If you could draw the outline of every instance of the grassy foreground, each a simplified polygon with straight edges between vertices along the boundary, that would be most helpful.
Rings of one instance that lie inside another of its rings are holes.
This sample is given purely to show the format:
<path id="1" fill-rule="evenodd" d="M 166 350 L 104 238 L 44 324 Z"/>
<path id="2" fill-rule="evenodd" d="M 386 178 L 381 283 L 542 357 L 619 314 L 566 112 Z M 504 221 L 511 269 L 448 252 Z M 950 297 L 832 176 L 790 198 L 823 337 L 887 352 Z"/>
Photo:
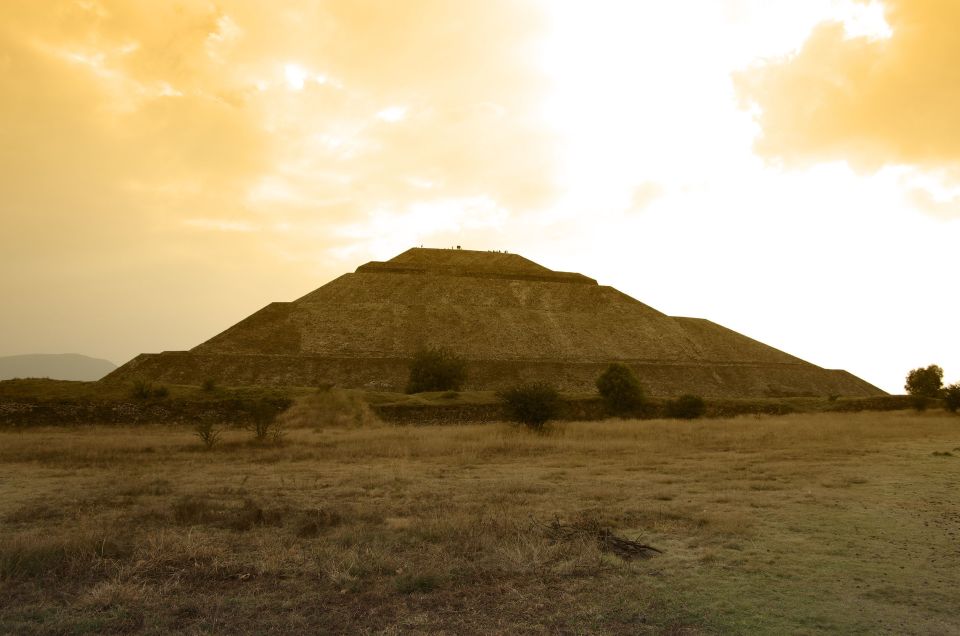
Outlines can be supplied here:
<path id="1" fill-rule="evenodd" d="M 615 421 L 562 424 L 549 436 L 536 436 L 506 425 L 289 430 L 281 446 L 251 444 L 246 433 L 231 430 L 213 451 L 204 451 L 187 428 L 141 427 L 40 428 L 0 431 L 0 633 L 166 633 L 171 631 L 233 633 L 623 633 L 960 633 L 960 418 L 943 414 L 897 412 L 750 417 L 691 422 Z M 597 525 L 664 550 L 653 558 L 622 560 L 586 533 L 558 537 L 545 526 L 556 519 L 566 524 Z"/>

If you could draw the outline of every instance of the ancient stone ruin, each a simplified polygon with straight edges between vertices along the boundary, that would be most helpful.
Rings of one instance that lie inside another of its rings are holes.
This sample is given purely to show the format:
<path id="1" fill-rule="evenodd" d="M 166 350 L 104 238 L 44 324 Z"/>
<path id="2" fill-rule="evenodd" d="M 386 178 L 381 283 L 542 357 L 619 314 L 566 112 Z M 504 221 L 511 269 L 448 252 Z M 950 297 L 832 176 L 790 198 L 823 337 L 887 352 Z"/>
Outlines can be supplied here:
<path id="1" fill-rule="evenodd" d="M 413 248 L 386 262 L 370 262 L 295 301 L 272 303 L 220 334 L 190 350 L 139 355 L 104 379 L 108 382 L 145 380 L 198 385 L 209 377 L 224 385 L 338 386 L 402 392 L 407 380 L 409 361 L 420 347 L 447 347 L 468 361 L 467 389 L 500 389 L 520 382 L 542 380 L 568 391 L 593 391 L 596 377 L 612 360 L 629 363 L 651 395 L 697 394 L 705 397 L 854 396 L 883 395 L 883 391 L 844 371 L 823 369 L 704 319 L 668 316 L 612 288 L 580 274 L 552 271 L 520 256 L 497 252 Z"/>

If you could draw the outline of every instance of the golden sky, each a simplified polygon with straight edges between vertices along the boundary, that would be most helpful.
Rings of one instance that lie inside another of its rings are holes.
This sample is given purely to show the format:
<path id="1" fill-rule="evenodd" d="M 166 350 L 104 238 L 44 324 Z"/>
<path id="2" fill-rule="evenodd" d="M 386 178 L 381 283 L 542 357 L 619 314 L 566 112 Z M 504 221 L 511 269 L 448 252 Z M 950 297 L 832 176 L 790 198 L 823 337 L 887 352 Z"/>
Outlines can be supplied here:
<path id="1" fill-rule="evenodd" d="M 898 391 L 909 368 L 939 362 L 950 380 L 960 379 L 960 346 L 951 332 L 960 312 L 950 283 L 960 231 L 960 60 L 960 4 L 952 0 L 678 0 L 668 3 L 538 0 L 274 0 L 4 0 L 0 5 L 0 281 L 0 354 L 72 351 L 123 362 L 139 352 L 189 348 L 271 301 L 293 299 L 368 260 L 388 258 L 413 245 L 513 250 L 554 269 L 580 271 L 671 314 L 706 317 L 826 367 L 843 367 L 890 391 Z"/>

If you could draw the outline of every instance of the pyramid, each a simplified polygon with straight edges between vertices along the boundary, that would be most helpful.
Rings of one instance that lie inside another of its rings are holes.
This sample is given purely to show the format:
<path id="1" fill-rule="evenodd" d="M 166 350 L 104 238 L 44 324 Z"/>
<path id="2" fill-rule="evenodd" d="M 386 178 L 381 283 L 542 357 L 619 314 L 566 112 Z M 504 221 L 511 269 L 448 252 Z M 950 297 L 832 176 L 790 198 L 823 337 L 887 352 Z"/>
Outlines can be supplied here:
<path id="1" fill-rule="evenodd" d="M 325 383 L 381 391 L 402 391 L 407 382 L 410 360 L 420 347 L 446 347 L 468 361 L 466 389 L 495 390 L 526 381 L 546 381 L 565 391 L 593 391 L 595 379 L 611 361 L 625 362 L 635 370 L 649 394 L 665 396 L 692 393 L 707 397 L 846 396 L 883 395 L 881 390 L 844 371 L 826 370 L 704 319 L 668 316 L 614 289 L 581 274 L 553 271 L 513 253 L 413 248 L 385 262 L 371 261 L 292 302 L 274 302 L 191 350 L 139 355 L 104 379 L 108 382 L 146 380 L 195 385 L 211 378 L 224 385 L 314 386 Z"/>

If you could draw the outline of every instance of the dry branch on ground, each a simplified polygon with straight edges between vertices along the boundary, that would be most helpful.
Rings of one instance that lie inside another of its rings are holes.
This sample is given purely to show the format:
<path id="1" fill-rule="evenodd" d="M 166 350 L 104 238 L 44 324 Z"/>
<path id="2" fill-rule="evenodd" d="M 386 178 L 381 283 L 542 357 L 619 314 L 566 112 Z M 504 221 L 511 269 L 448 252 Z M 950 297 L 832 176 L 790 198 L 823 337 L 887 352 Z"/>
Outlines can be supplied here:
<path id="1" fill-rule="evenodd" d="M 595 520 L 588 520 L 567 524 L 562 523 L 558 518 L 547 524 L 534 523 L 541 527 L 546 536 L 554 540 L 595 539 L 602 551 L 614 553 L 624 559 L 643 558 L 651 558 L 654 553 L 663 554 L 662 550 L 649 545 L 615 535 L 612 529 L 601 524 Z"/>

